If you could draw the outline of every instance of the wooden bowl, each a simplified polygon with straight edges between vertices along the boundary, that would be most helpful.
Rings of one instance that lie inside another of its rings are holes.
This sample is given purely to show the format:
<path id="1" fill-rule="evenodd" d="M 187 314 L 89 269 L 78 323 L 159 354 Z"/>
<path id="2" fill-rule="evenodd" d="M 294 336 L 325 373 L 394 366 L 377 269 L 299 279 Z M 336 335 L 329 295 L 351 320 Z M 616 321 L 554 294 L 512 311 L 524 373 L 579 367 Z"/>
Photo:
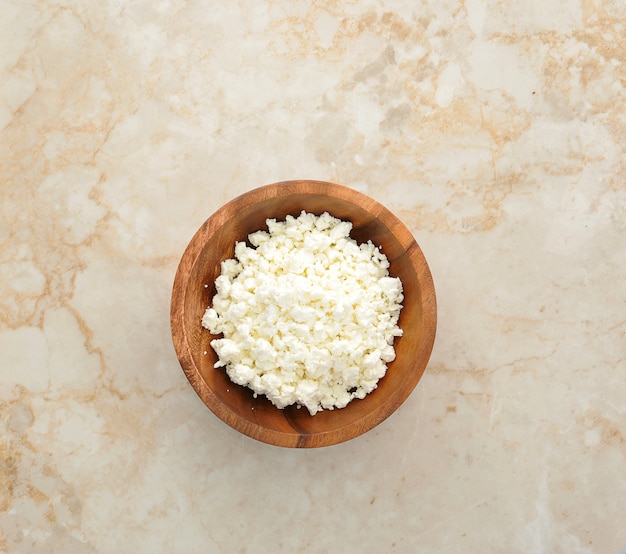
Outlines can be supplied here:
<path id="1" fill-rule="evenodd" d="M 288 181 L 258 188 L 242 195 L 223 206 L 206 221 L 191 240 L 182 257 L 175 277 L 171 302 L 171 326 L 174 346 L 185 375 L 203 402 L 224 422 L 247 436 L 269 444 L 285 447 L 322 447 L 346 441 L 367 432 L 391 415 L 406 399 L 420 380 L 430 356 L 436 332 L 436 302 L 433 281 L 425 258 L 410 232 L 388 209 L 370 197 L 344 186 L 318 181 Z M 359 243 L 372 240 L 390 260 L 390 275 L 402 279 L 405 297 L 399 321 L 405 335 L 395 339 L 396 357 L 374 391 L 361 400 L 353 400 L 345 408 L 321 411 L 312 417 L 306 408 L 289 407 L 279 410 L 262 395 L 255 399 L 250 389 L 231 383 L 223 368 L 214 369 L 217 356 L 209 344 L 215 337 L 201 326 L 201 319 L 216 292 L 214 283 L 221 270 L 220 262 L 234 256 L 235 241 L 246 241 L 248 234 L 266 228 L 266 218 L 282 220 L 289 214 L 297 217 L 302 210 L 319 215 L 325 211 L 336 217 L 353 223 L 352 237 Z"/>

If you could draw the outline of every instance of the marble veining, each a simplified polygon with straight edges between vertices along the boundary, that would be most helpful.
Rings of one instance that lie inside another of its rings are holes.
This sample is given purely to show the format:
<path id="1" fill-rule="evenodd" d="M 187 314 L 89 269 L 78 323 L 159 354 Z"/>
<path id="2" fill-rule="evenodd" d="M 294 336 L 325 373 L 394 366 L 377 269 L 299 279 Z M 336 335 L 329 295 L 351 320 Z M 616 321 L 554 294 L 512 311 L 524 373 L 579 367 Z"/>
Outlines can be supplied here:
<path id="1" fill-rule="evenodd" d="M 382 552 L 623 553 L 626 549 L 626 96 L 626 7 L 622 0 L 417 0 L 205 2 L 198 1 L 0 0 L 0 539 L 0 553 L 219 552 Z M 192 234 L 219 205 L 256 186 L 299 177 L 331 180 L 365 192 L 389 207 L 410 227 L 430 263 L 438 293 L 439 327 L 432 359 L 416 390 L 394 415 L 366 435 L 344 444 L 315 451 L 284 450 L 255 442 L 228 428 L 200 402 L 181 372 L 169 336 L 169 297 L 177 263 Z"/>

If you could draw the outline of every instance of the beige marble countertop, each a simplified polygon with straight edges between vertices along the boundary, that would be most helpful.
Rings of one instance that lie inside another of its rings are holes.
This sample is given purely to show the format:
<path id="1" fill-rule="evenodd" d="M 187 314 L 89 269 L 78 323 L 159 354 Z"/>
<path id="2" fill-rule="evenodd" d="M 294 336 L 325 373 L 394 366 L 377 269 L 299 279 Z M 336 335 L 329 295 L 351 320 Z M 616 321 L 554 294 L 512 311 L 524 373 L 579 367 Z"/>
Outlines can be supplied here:
<path id="1" fill-rule="evenodd" d="M 129 553 L 141 552 L 290 553 L 623 553 L 626 547 L 626 6 L 622 0 L 415 0 L 202 2 L 198 0 L 0 0 L 0 552 Z M 333 447 L 310 450 L 283 449 L 256 442 L 227 427 L 203 405 L 182 374 L 171 343 L 168 315 L 171 287 L 179 258 L 194 232 L 220 205 L 251 188 L 278 181 L 303 178 L 329 180 L 366 192 L 396 213 L 414 233 L 430 264 L 438 294 L 439 330 L 428 369 L 413 393 L 395 414 L 364 436 Z"/>

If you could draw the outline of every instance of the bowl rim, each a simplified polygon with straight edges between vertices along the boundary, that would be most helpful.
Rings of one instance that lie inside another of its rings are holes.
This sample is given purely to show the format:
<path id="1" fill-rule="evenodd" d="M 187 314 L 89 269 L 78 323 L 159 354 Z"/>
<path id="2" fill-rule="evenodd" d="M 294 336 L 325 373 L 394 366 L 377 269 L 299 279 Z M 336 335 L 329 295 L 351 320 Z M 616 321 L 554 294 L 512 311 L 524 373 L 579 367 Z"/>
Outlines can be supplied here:
<path id="1" fill-rule="evenodd" d="M 212 213 L 194 234 L 182 254 L 173 282 L 170 309 L 170 323 L 172 339 L 179 362 L 190 384 L 205 405 L 222 421 L 237 431 L 259 441 L 276 446 L 306 448 L 333 445 L 350 440 L 367 432 L 392 415 L 410 395 L 421 379 L 429 360 L 434 345 L 437 322 L 437 307 L 435 290 L 431 272 L 421 249 L 410 231 L 399 218 L 381 203 L 364 193 L 350 187 L 326 181 L 312 180 L 292 180 L 278 182 L 257 187 L 241 194 L 227 202 Z M 241 416 L 221 401 L 204 379 L 193 357 L 184 324 L 186 296 L 189 290 L 189 277 L 205 246 L 206 240 L 220 227 L 215 220 L 226 221 L 240 211 L 272 198 L 296 195 L 324 195 L 352 204 L 366 211 L 388 227 L 391 223 L 396 230 L 393 234 L 410 258 L 420 284 L 421 293 L 423 330 L 416 357 L 425 361 L 419 369 L 419 375 L 410 390 L 397 389 L 390 395 L 388 404 L 394 408 L 380 411 L 379 417 L 371 418 L 363 425 L 364 416 L 340 428 L 306 434 L 304 438 L 297 431 L 289 432 L 268 428 L 248 420 L 244 421 Z"/>

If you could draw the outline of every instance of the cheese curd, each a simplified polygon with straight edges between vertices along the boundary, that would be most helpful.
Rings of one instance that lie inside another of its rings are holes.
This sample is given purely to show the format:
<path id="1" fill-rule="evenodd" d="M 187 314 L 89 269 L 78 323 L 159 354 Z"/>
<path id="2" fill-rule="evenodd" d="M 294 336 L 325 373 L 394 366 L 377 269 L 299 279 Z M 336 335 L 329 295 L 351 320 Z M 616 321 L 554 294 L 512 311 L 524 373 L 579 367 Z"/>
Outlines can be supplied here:
<path id="1" fill-rule="evenodd" d="M 287 216 L 285 221 L 266 220 L 268 231 L 259 231 L 248 235 L 249 244 L 238 242 L 235 247 L 235 258 L 224 261 L 215 283 L 217 292 L 202 319 L 202 325 L 213 334 L 224 336 L 210 342 L 219 359 L 214 367 L 223 367 L 232 381 L 268 398 L 278 409 L 293 404 L 306 407 L 312 415 L 323 409 L 343 408 L 354 398 L 362 399 L 377 387 L 378 382 L 386 373 L 388 363 L 395 359 L 394 338 L 403 334 L 398 324 L 403 298 L 401 279 L 389 277 L 387 257 L 370 242 L 359 244 L 348 236 L 353 224 L 333 217 L 328 213 L 317 216 L 303 211 L 298 217 Z"/>

